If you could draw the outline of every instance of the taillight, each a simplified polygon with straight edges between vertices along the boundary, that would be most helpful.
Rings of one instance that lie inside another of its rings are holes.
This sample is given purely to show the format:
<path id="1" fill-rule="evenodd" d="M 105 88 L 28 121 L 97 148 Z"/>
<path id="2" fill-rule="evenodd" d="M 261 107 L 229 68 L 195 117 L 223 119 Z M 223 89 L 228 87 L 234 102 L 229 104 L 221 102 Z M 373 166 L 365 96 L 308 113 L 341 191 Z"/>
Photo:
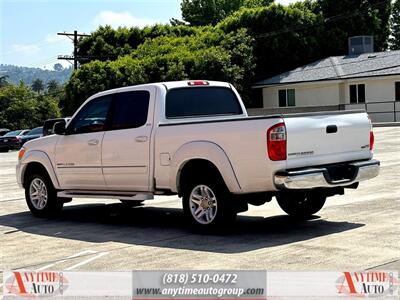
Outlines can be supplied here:
<path id="1" fill-rule="evenodd" d="M 374 146 L 374 134 L 371 128 L 370 135 L 370 145 L 369 143 L 370 147 L 371 152 L 372 151 Z"/>
<path id="2" fill-rule="evenodd" d="M 276 124 L 267 130 L 267 145 L 268 155 L 270 159 L 270 160 L 275 161 L 286 160 L 286 128 L 284 122 Z"/>
<path id="3" fill-rule="evenodd" d="M 374 137 L 373 128 L 372 121 L 369 115 L 368 116 L 368 117 L 370 125 L 370 141 L 369 145 L 370 151 L 372 151 L 374 146 Z"/>
<path id="4" fill-rule="evenodd" d="M 189 81 L 188 84 L 190 86 L 196 86 L 209 85 L 209 82 L 208 81 L 196 80 L 194 81 Z"/>

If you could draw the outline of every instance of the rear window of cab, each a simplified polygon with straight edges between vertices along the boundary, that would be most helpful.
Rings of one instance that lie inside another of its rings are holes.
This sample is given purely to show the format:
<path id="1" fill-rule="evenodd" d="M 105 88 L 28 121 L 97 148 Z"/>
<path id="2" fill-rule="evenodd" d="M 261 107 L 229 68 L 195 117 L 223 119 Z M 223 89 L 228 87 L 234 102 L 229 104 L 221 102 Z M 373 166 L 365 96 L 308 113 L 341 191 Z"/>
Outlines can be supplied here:
<path id="1" fill-rule="evenodd" d="M 243 113 L 239 102 L 234 92 L 230 88 L 220 87 L 186 87 L 184 88 L 178 88 L 169 90 L 166 97 L 166 118 L 185 118 L 220 115 L 239 115 Z"/>

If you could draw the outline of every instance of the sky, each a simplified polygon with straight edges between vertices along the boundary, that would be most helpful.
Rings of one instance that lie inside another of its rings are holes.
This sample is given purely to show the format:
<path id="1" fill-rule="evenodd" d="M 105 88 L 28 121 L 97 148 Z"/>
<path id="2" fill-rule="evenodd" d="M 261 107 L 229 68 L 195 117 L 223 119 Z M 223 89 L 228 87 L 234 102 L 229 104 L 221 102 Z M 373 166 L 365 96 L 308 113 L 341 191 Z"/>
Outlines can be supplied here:
<path id="1" fill-rule="evenodd" d="M 70 65 L 66 60 L 57 60 L 58 55 L 70 55 L 73 49 L 72 42 L 65 36 L 58 36 L 56 32 L 72 32 L 76 30 L 82 33 L 89 33 L 95 30 L 100 25 L 108 24 L 116 28 L 120 26 L 137 26 L 141 27 L 157 23 L 167 23 L 172 18 L 181 19 L 180 4 L 181 0 L 0 0 L 0 64 L 10 64 L 22 66 L 45 68 L 51 69 L 55 63 L 61 63 L 65 67 Z M 294 0 L 275 0 L 284 5 L 295 1 Z"/>

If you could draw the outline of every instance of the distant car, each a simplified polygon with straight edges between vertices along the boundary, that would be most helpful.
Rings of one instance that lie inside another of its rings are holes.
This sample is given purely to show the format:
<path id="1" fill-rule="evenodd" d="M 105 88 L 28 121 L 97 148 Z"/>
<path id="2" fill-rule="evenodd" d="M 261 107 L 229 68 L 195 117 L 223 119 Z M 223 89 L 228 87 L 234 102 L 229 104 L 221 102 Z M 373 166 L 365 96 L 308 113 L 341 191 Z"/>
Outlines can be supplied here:
<path id="1" fill-rule="evenodd" d="M 65 118 L 61 118 L 51 119 L 45 121 L 43 127 L 43 136 L 54 134 L 54 125 L 59 122 L 64 122 L 62 123 L 67 124 L 70 119 L 69 117 Z"/>
<path id="2" fill-rule="evenodd" d="M 10 150 L 11 149 L 19 149 L 21 145 L 21 139 L 30 131 L 28 130 L 18 130 L 14 131 L 11 131 L 5 134 L 4 136 L 0 137 L 0 152 L 6 152 Z"/>
<path id="3" fill-rule="evenodd" d="M 29 131 L 26 135 L 21 138 L 21 141 L 20 146 L 24 145 L 26 142 L 43 136 L 43 127 L 37 127 Z"/>
<path id="4" fill-rule="evenodd" d="M 0 136 L 4 136 L 6 133 L 10 132 L 10 130 L 6 128 L 0 128 Z"/>

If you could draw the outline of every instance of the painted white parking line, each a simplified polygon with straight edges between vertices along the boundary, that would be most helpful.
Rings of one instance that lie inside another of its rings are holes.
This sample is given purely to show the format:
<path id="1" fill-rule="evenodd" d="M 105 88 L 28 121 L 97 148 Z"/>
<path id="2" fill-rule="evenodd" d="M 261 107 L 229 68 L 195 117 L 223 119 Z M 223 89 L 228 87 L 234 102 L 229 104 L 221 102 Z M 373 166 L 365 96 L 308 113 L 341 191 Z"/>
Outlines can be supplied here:
<path id="1" fill-rule="evenodd" d="M 108 254 L 110 253 L 108 252 L 102 252 L 93 257 L 79 263 L 65 269 L 63 270 L 68 271 L 84 265 L 90 263 L 90 262 L 95 260 L 99 258 Z"/>
<path id="2" fill-rule="evenodd" d="M 36 270 L 39 271 L 40 271 L 48 269 L 52 267 L 57 264 L 59 264 L 65 262 L 70 259 L 77 258 L 81 256 L 86 256 L 86 254 L 94 254 L 98 253 L 97 251 L 89 250 L 85 250 L 70 256 L 62 260 L 46 265 L 41 267 Z"/>

